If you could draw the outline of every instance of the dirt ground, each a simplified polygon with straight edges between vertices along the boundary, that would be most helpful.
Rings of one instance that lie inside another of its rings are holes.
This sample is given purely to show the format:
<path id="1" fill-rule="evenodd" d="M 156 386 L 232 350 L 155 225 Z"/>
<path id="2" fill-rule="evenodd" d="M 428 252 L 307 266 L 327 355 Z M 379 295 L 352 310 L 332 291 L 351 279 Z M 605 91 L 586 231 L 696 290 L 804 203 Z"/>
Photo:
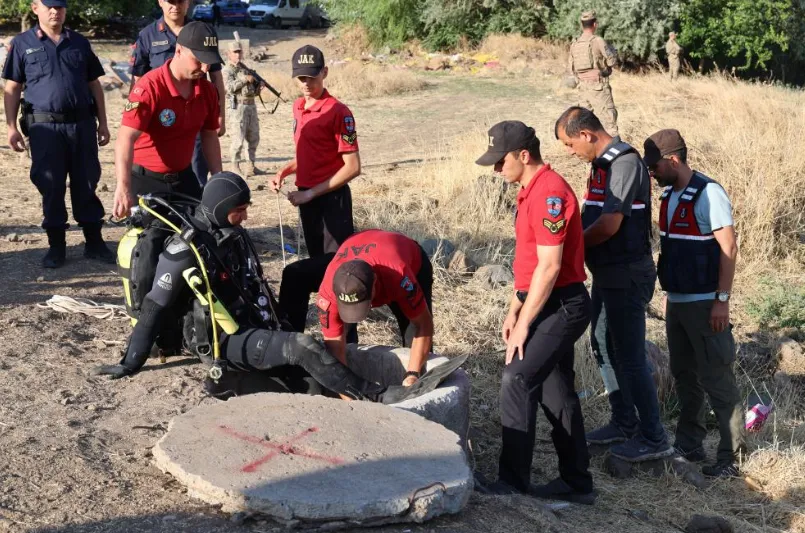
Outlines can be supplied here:
<path id="1" fill-rule="evenodd" d="M 68 263 L 56 272 L 39 267 L 48 242 L 41 228 L 41 198 L 28 179 L 29 159 L 1 146 L 0 155 L 0 365 L 0 531 L 80 532 L 191 531 L 199 533 L 273 530 L 270 523 L 249 521 L 240 526 L 209 506 L 189 498 L 178 484 L 151 465 L 150 449 L 173 417 L 211 399 L 205 397 L 200 385 L 205 369 L 191 359 L 179 358 L 162 365 L 152 360 L 138 376 L 117 381 L 88 376 L 92 365 L 117 361 L 119 345 L 129 332 L 128 323 L 61 314 L 36 305 L 55 294 L 121 303 L 121 284 L 115 269 L 82 259 L 83 238 L 77 226 L 68 231 Z M 548 140 L 552 120 L 573 100 L 558 90 L 554 77 L 531 83 L 531 93 L 525 93 L 517 79 L 498 80 L 428 75 L 429 88 L 409 96 L 349 102 L 358 122 L 365 184 L 389 178 L 389 168 L 421 159 L 431 146 L 492 121 L 516 117 L 539 126 L 538 136 Z M 462 515 L 439 519 L 424 525 L 379 528 L 380 532 L 510 532 L 549 531 L 595 532 L 608 531 L 653 532 L 680 531 L 684 525 L 680 520 L 656 515 L 654 498 L 687 495 L 694 490 L 671 476 L 655 481 L 651 493 L 634 493 L 643 486 L 641 480 L 617 481 L 602 473 L 600 460 L 594 460 L 594 472 L 601 497 L 595 508 L 571 507 L 552 513 L 530 498 L 473 496 Z M 277 208 L 274 196 L 265 190 L 255 190 L 248 228 L 256 231 L 270 281 L 276 289 L 282 264 L 277 235 Z M 272 171 L 293 155 L 291 106 L 282 104 L 274 117 L 260 109 L 262 143 L 258 151 L 259 167 Z M 261 67 L 290 71 L 290 53 L 306 41 L 328 47 L 321 32 L 253 30 L 236 28 L 254 44 L 268 44 L 273 57 Z M 108 212 L 111 208 L 114 188 L 112 144 L 100 150 L 103 173 L 99 194 Z M 539 438 L 535 473 L 551 477 L 556 463 L 546 433 Z M 107 93 L 110 129 L 116 132 L 124 100 L 118 90 Z M 100 56 L 125 59 L 125 43 L 100 43 Z M 745 499 L 716 512 L 740 514 L 742 507 L 763 504 L 746 490 Z M 296 217 L 290 205 L 282 203 L 284 222 L 292 230 L 285 235 L 295 244 Z M 104 234 L 111 243 L 120 238 L 124 228 L 108 226 Z M 225 169 L 228 165 L 228 134 L 222 143 Z M 254 188 L 267 180 L 263 176 L 249 179 Z M 362 184 L 356 182 L 356 204 L 360 203 Z M 478 466 L 488 472 L 495 467 L 489 462 Z M 778 531 L 759 527 L 754 531 Z"/>

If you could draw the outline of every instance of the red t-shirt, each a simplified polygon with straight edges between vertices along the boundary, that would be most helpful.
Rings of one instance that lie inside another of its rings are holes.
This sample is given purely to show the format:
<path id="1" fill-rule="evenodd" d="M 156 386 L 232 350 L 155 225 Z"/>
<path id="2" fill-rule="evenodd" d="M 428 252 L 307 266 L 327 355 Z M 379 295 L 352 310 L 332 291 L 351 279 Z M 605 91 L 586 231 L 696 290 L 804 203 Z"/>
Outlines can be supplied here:
<path id="1" fill-rule="evenodd" d="M 193 91 L 189 99 L 183 98 L 177 90 L 169 70 L 172 60 L 168 60 L 163 66 L 147 73 L 135 84 L 124 110 L 121 124 L 143 132 L 135 142 L 134 151 L 134 163 L 153 171 L 162 173 L 179 172 L 190 166 L 196 138 L 201 130 L 218 130 L 220 115 L 217 91 L 207 79 L 200 79 L 194 82 Z"/>
<path id="2" fill-rule="evenodd" d="M 407 318 L 414 319 L 427 309 L 423 291 L 417 282 L 416 276 L 422 265 L 421 250 L 417 242 L 401 234 L 379 230 L 367 230 L 351 236 L 342 244 L 326 271 L 319 290 L 317 303 L 323 335 L 328 338 L 337 338 L 344 332 L 343 323 L 339 315 L 336 296 L 333 290 L 333 279 L 336 271 L 342 263 L 356 259 L 360 259 L 368 263 L 375 273 L 376 285 L 375 296 L 372 301 L 372 307 L 378 307 L 396 301 Z"/>
<path id="3" fill-rule="evenodd" d="M 564 243 L 561 266 L 555 287 L 561 287 L 587 280 L 584 268 L 584 250 L 583 233 L 578 202 L 575 193 L 566 181 L 547 164 L 537 172 L 528 185 L 518 193 L 515 227 L 516 244 L 513 268 L 515 280 L 515 290 L 527 291 L 538 263 L 537 246 L 556 246 Z"/>
<path id="4" fill-rule="evenodd" d="M 301 97 L 295 101 L 293 108 L 294 120 L 293 124 L 297 166 L 295 184 L 299 187 L 311 188 L 329 179 L 339 171 L 344 164 L 342 154 L 353 152 L 357 152 L 359 148 L 354 117 L 348 107 L 333 97 L 325 90 L 321 99 L 317 100 L 310 109 L 305 109 L 305 99 Z"/>

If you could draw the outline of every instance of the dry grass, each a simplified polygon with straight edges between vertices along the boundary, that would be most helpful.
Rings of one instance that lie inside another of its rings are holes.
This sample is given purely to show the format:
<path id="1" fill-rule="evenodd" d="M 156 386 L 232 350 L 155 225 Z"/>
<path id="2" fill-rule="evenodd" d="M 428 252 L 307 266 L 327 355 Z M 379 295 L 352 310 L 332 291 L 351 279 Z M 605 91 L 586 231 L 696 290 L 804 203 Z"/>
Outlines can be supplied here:
<path id="1" fill-rule="evenodd" d="M 396 66 L 390 66 L 371 64 L 364 64 L 358 60 L 330 66 L 326 85 L 329 91 L 343 101 L 347 102 L 370 98 L 400 95 L 421 90 L 426 87 L 427 82 L 408 69 Z M 274 70 L 258 70 L 261 75 L 288 100 L 298 97 L 301 93 L 294 79 L 284 73 Z"/>
<path id="2" fill-rule="evenodd" d="M 800 283 L 804 281 L 805 251 L 798 238 L 805 233 L 805 198 L 797 179 L 805 167 L 805 151 L 799 131 L 805 120 L 805 93 L 719 78 L 691 78 L 670 86 L 658 72 L 642 76 L 619 74 L 613 78 L 616 102 L 621 102 L 621 130 L 625 138 L 637 146 L 656 129 L 679 128 L 689 144 L 691 165 L 721 182 L 732 198 L 741 248 L 737 278 L 735 311 L 739 341 L 760 338 L 760 345 L 743 345 L 740 350 L 769 350 L 775 335 L 761 334 L 740 308 L 756 293 L 758 276 L 770 273 Z M 739 366 L 737 370 L 743 395 L 760 392 L 774 399 L 776 410 L 761 432 L 750 436 L 750 454 L 743 465 L 745 473 L 757 482 L 753 490 L 741 482 L 717 482 L 705 491 L 697 491 L 672 476 L 616 482 L 602 471 L 601 459 L 593 459 L 593 469 L 602 495 L 598 507 L 620 513 L 624 508 L 643 509 L 666 523 L 682 529 L 691 513 L 719 514 L 728 517 L 738 531 L 805 531 L 805 428 L 801 386 L 775 382 L 767 371 Z M 479 125 L 448 141 L 431 139 L 421 165 L 365 177 L 355 183 L 357 218 L 361 227 L 380 227 L 403 232 L 416 238 L 441 237 L 448 238 L 480 263 L 509 262 L 512 257 L 512 191 L 506 191 L 501 182 L 473 163 L 484 149 L 485 126 Z M 468 366 L 473 382 L 472 416 L 474 457 L 479 471 L 495 473 L 500 435 L 497 406 L 502 359 L 499 333 L 511 288 L 487 291 L 475 282 L 438 268 L 434 299 L 438 349 L 445 354 L 473 353 Z M 525 40 L 492 36 L 483 45 L 482 52 L 497 55 L 502 63 L 516 64 L 522 60 L 531 69 L 551 69 L 564 62 L 556 47 Z M 563 109 L 556 103 L 542 101 L 537 125 L 546 158 L 581 194 L 587 166 L 568 156 L 554 140 L 545 136 Z M 587 392 L 583 405 L 588 428 L 607 421 L 609 408 L 585 338 L 577 346 L 577 388 Z M 555 459 L 545 425 L 541 421 L 534 469 L 541 480 L 555 471 Z M 362 333 L 371 342 L 389 342 L 393 334 L 390 316 L 383 327 L 366 327 Z M 629 531 L 629 525 L 615 520 L 610 527 L 597 525 L 601 515 L 585 515 L 593 531 Z M 665 348 L 663 322 L 649 319 L 649 337 Z M 664 402 L 667 428 L 672 434 L 674 401 Z M 712 430 L 705 446 L 713 456 L 718 437 Z"/>

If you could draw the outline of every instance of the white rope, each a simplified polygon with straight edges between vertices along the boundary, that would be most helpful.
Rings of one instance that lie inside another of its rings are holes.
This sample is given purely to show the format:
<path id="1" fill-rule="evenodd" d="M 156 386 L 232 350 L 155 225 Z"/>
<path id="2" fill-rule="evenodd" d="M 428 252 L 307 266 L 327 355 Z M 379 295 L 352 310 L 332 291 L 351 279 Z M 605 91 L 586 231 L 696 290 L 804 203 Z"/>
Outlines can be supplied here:
<path id="1" fill-rule="evenodd" d="M 48 308 L 61 313 L 80 313 L 94 318 L 103 319 L 128 319 L 124 305 L 105 304 L 101 304 L 85 298 L 73 298 L 59 295 L 55 295 L 44 303 L 37 303 L 37 308 Z"/>
<path id="2" fill-rule="evenodd" d="M 281 202 L 278 193 L 276 196 L 277 200 L 277 204 L 279 223 L 279 231 L 281 239 L 281 243 L 283 263 L 283 269 L 287 266 L 285 245 L 284 240 L 284 233 L 282 219 L 282 215 Z"/>

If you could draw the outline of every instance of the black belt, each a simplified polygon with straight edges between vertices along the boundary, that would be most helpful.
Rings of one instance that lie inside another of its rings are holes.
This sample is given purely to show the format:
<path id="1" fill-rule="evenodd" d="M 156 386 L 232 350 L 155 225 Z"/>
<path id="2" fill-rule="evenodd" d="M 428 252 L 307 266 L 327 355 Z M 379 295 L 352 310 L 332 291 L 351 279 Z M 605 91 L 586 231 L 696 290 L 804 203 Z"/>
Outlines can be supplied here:
<path id="1" fill-rule="evenodd" d="M 562 299 L 578 295 L 585 290 L 583 283 L 579 282 L 580 283 L 574 283 L 561 287 L 554 287 L 549 297 L 550 298 L 557 298 Z M 516 291 L 516 296 L 521 303 L 525 303 L 529 291 Z"/>
<path id="2" fill-rule="evenodd" d="M 177 173 L 161 173 L 152 171 L 138 164 L 132 164 L 132 173 L 141 176 L 171 184 L 178 183 L 186 172 L 190 170 L 190 167 L 187 168 Z"/>
<path id="3" fill-rule="evenodd" d="M 35 111 L 30 115 L 31 119 L 31 123 L 75 123 L 95 117 L 89 109 L 75 111 L 64 113 L 41 112 Z"/>

